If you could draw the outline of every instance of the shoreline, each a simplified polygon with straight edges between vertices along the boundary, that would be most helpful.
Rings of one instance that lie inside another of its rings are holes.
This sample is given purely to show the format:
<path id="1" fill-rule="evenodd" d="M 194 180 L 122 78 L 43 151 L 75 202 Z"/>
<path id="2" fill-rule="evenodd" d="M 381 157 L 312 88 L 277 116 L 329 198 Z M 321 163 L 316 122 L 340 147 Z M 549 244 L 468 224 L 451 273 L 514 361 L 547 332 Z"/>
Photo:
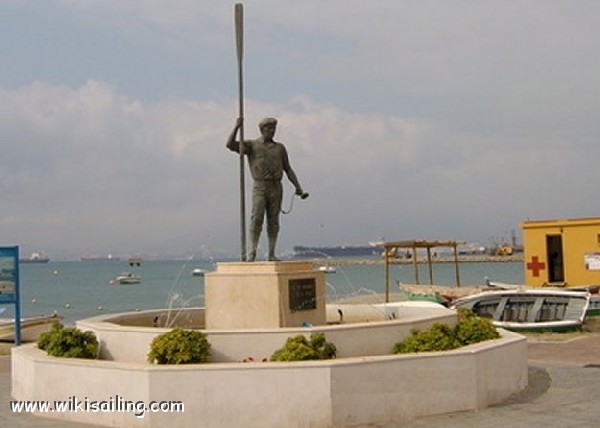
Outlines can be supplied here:
<path id="1" fill-rule="evenodd" d="M 385 265 L 385 258 L 312 258 L 312 263 L 317 266 L 333 266 L 356 265 Z M 463 255 L 458 257 L 458 263 L 521 263 L 525 260 L 523 254 L 520 253 L 515 255 L 509 256 L 470 255 Z M 444 263 L 455 263 L 455 258 L 452 256 L 444 256 L 442 257 L 432 257 L 431 264 Z M 402 258 L 389 258 L 389 265 L 406 264 L 412 264 L 416 263 L 412 259 Z M 416 264 L 427 264 L 428 261 L 426 257 L 417 257 Z"/>

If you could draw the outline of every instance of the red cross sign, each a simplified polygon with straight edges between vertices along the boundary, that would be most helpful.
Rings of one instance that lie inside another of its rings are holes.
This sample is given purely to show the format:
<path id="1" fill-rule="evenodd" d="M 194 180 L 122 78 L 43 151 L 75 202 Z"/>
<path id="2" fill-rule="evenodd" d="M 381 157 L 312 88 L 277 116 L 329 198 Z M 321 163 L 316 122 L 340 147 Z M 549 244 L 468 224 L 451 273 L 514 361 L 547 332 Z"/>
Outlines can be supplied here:
<path id="1" fill-rule="evenodd" d="M 540 262 L 538 256 L 532 256 L 531 261 L 526 264 L 526 266 L 527 270 L 531 270 L 534 277 L 539 277 L 540 273 L 541 270 L 545 270 L 546 269 L 546 265 L 544 262 Z"/>

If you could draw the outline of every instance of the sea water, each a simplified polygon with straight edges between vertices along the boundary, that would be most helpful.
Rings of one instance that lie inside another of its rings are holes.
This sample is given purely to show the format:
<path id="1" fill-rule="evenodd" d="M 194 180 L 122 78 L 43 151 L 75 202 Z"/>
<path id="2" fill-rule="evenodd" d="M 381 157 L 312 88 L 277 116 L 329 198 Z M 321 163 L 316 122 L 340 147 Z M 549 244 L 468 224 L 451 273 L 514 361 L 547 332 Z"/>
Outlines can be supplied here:
<path id="1" fill-rule="evenodd" d="M 194 268 L 212 269 L 211 263 L 204 261 L 143 261 L 141 266 L 131 266 L 125 261 L 70 261 L 68 262 L 51 262 L 47 264 L 24 264 L 20 266 L 20 282 L 22 313 L 24 317 L 47 314 L 57 311 L 63 318 L 63 323 L 72 324 L 76 320 L 106 313 L 110 313 L 158 308 L 202 306 L 204 302 L 204 278 L 191 275 Z M 121 272 L 130 272 L 141 276 L 141 283 L 127 285 L 117 283 L 116 278 Z M 7 305 L 7 310 L 3 316 L 13 314 L 11 305 Z"/>
<path id="2" fill-rule="evenodd" d="M 131 266 L 125 261 L 79 261 L 51 262 L 47 264 L 21 264 L 20 269 L 22 316 L 26 317 L 57 312 L 62 316 L 64 324 L 73 324 L 76 320 L 102 314 L 160 308 L 178 308 L 204 305 L 204 277 L 191 275 L 194 269 L 212 270 L 216 267 L 212 261 L 193 260 L 177 261 L 143 261 L 141 266 Z M 336 266 L 336 273 L 326 274 L 327 299 L 331 300 L 343 297 L 385 293 L 385 268 L 382 263 L 341 265 Z M 491 280 L 511 283 L 524 283 L 523 262 L 508 263 L 459 263 L 460 286 L 483 285 L 487 276 Z M 416 284 L 413 264 L 390 265 L 390 292 L 396 291 L 399 283 Z M 434 263 L 432 270 L 432 282 L 437 285 L 455 286 L 456 282 L 455 267 L 454 263 Z M 142 279 L 140 284 L 122 285 L 114 280 L 123 271 L 139 274 Z M 419 267 L 419 279 L 421 284 L 430 284 L 428 266 L 422 263 Z M 3 305 L 7 308 L 2 317 L 13 317 L 13 305 Z"/>

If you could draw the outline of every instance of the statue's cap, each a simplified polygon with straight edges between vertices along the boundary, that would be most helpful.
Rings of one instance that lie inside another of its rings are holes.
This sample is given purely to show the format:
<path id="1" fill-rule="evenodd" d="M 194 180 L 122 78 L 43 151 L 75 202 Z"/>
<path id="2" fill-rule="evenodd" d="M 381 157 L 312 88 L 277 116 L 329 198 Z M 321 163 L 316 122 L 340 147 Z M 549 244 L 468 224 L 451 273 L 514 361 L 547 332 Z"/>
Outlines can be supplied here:
<path id="1" fill-rule="evenodd" d="M 266 117 L 268 118 L 264 118 L 259 124 L 259 128 L 261 128 L 261 129 L 265 126 L 273 124 L 274 125 L 278 124 L 276 119 L 271 117 Z"/>

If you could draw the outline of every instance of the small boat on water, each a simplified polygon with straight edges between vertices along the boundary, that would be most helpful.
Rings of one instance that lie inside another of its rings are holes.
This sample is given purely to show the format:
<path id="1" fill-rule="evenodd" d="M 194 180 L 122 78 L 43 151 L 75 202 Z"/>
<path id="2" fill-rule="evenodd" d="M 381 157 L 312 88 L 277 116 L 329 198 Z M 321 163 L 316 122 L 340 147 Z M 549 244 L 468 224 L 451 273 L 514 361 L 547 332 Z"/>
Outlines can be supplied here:
<path id="1" fill-rule="evenodd" d="M 327 265 L 323 265 L 318 268 L 319 271 L 331 274 L 332 273 L 336 273 L 336 269 L 335 266 Z"/>
<path id="2" fill-rule="evenodd" d="M 128 262 L 130 266 L 141 266 L 142 262 L 142 261 L 141 257 L 137 256 L 133 256 L 129 258 Z"/>
<path id="3" fill-rule="evenodd" d="M 452 302 L 450 307 L 470 309 L 480 317 L 489 318 L 495 326 L 515 331 L 565 331 L 581 329 L 590 301 L 590 293 L 584 292 L 561 290 L 537 289 L 511 289 L 507 290 L 488 291 L 458 299 Z"/>
<path id="4" fill-rule="evenodd" d="M 21 341 L 26 342 L 32 342 L 37 341 L 39 335 L 49 330 L 54 322 L 58 322 L 62 318 L 56 312 L 48 315 L 36 316 L 24 318 L 21 319 Z M 0 341 L 5 342 L 14 342 L 15 338 L 15 320 L 7 318 L 0 318 Z"/>
<path id="5" fill-rule="evenodd" d="M 199 277 L 203 277 L 205 274 L 206 272 L 207 271 L 201 268 L 194 268 L 192 272 L 192 276 Z"/>
<path id="6" fill-rule="evenodd" d="M 141 282 L 141 277 L 138 275 L 128 272 L 124 272 L 117 276 L 116 281 L 120 284 L 137 284 Z"/>

